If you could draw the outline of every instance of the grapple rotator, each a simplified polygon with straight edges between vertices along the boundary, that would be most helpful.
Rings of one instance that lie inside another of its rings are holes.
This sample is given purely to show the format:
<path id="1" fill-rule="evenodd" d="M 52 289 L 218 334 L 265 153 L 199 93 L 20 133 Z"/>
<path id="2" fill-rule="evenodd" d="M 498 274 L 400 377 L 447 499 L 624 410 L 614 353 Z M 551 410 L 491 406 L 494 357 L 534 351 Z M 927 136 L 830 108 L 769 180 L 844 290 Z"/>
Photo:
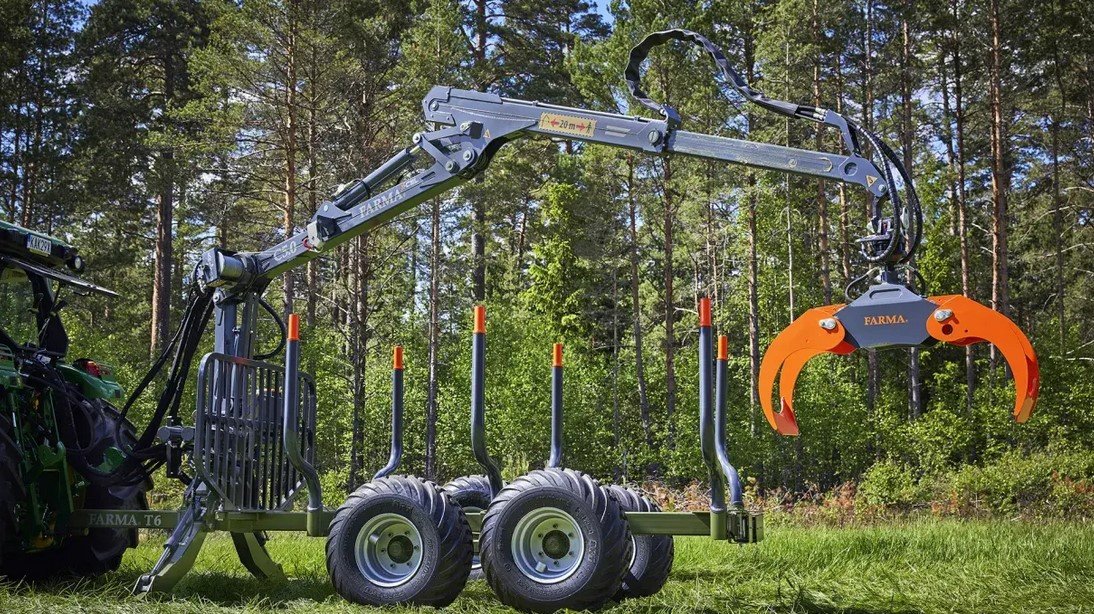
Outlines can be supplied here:
<path id="1" fill-rule="evenodd" d="M 921 296 L 907 286 L 900 283 L 881 281 L 847 304 L 828 305 L 807 310 L 778 335 L 768 348 L 761 364 L 759 382 L 761 404 L 769 424 L 782 435 L 797 435 L 799 431 L 793 407 L 793 391 L 799 374 L 810 359 L 822 353 L 846 355 L 860 348 L 869 349 L 930 346 L 940 341 L 961 347 L 984 341 L 993 344 L 1005 358 L 1014 377 L 1016 392 L 1013 414 L 1016 421 L 1023 424 L 1030 417 L 1038 396 L 1039 382 L 1039 367 L 1032 345 L 1015 323 L 1002 314 L 961 295 Z M 780 411 L 775 411 L 771 400 L 777 376 L 779 380 Z"/>

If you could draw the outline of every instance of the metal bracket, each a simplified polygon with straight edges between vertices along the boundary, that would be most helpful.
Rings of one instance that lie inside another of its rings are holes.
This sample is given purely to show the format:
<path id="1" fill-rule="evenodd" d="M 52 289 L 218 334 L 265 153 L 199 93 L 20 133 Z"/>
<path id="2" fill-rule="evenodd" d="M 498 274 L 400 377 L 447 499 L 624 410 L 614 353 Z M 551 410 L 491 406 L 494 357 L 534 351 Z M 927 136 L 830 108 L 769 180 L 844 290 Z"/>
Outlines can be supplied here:
<path id="1" fill-rule="evenodd" d="M 265 580 L 285 580 L 286 578 L 281 565 L 272 560 L 265 546 L 267 539 L 263 533 L 241 533 L 233 532 L 231 534 L 236 551 L 244 567 L 257 578 Z"/>

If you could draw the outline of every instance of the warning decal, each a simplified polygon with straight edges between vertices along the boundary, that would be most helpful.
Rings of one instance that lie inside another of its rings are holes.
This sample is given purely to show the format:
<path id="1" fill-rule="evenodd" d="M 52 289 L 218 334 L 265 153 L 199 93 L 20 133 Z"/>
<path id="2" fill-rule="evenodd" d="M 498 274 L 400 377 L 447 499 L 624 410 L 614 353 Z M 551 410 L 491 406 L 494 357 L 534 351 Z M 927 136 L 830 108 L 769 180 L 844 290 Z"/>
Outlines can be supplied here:
<path id="1" fill-rule="evenodd" d="M 543 113 L 540 118 L 538 126 L 540 129 L 552 132 L 577 136 L 592 136 L 594 132 L 596 121 L 587 118 L 549 113 Z"/>
<path id="2" fill-rule="evenodd" d="M 870 175 L 866 176 L 868 187 L 872 187 L 875 182 L 876 182 L 878 178 L 874 176 Z"/>

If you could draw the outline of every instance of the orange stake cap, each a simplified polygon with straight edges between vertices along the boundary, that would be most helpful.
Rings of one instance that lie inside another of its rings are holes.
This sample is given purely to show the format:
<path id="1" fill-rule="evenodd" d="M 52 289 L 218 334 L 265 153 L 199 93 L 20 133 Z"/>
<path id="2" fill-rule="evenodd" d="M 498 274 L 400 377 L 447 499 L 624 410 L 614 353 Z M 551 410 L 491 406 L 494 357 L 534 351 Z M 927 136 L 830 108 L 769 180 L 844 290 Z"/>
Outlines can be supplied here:
<path id="1" fill-rule="evenodd" d="M 552 367 L 563 367 L 563 343 L 555 343 L 553 346 L 553 356 Z"/>
<path id="2" fill-rule="evenodd" d="M 288 324 L 287 337 L 289 341 L 299 341 L 299 316 L 292 312 L 288 317 Z"/>
<path id="3" fill-rule="evenodd" d="M 707 297 L 702 297 L 699 301 L 699 327 L 711 327 L 711 310 L 710 299 Z"/>
<path id="4" fill-rule="evenodd" d="M 473 333 L 477 334 L 486 332 L 486 318 L 485 307 L 482 305 L 476 305 L 473 310 L 474 316 L 474 326 Z"/>
<path id="5" fill-rule="evenodd" d="M 397 345 L 393 347 L 393 370 L 403 370 L 404 366 L 403 362 L 404 352 L 402 346 Z"/>
<path id="6" fill-rule="evenodd" d="M 718 347 L 717 360 L 728 360 L 728 337 L 725 335 L 720 335 L 718 338 Z"/>

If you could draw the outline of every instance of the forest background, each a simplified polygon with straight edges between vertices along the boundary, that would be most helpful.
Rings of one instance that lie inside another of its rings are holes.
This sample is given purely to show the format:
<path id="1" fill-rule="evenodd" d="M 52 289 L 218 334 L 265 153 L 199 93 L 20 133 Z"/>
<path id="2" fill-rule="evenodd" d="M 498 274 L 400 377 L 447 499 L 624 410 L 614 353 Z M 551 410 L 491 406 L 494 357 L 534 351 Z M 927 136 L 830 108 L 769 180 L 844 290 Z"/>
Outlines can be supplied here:
<path id="1" fill-rule="evenodd" d="M 132 388 L 171 335 L 184 306 L 186 277 L 204 248 L 263 249 L 300 227 L 339 184 L 365 175 L 424 127 L 419 101 L 434 83 L 614 112 L 645 114 L 627 95 L 621 75 L 629 48 L 648 32 L 679 26 L 709 35 L 754 86 L 776 98 L 832 107 L 884 136 L 912 171 L 925 206 L 928 232 L 917 262 L 933 294 L 963 293 L 1009 316 L 1028 333 L 1041 360 L 1042 399 L 1030 423 L 1017 426 L 1010 417 L 1014 388 L 1003 363 L 987 347 L 881 351 L 820 360 L 805 371 L 796 391 L 802 437 L 784 440 L 769 430 L 759 409 L 756 381 L 762 352 L 774 336 L 805 308 L 842 301 L 844 286 L 867 270 L 855 256 L 867 215 L 862 191 L 828 182 L 680 158 L 657 158 L 566 141 L 530 140 L 508 145 L 481 178 L 441 196 L 276 282 L 266 296 L 279 308 L 304 318 L 304 366 L 318 377 L 320 466 L 333 499 L 368 478 L 387 459 L 390 347 L 407 346 L 406 469 L 441 481 L 477 471 L 468 444 L 470 306 L 485 302 L 489 316 L 487 403 L 490 447 L 511 475 L 542 464 L 548 452 L 550 343 L 566 342 L 567 464 L 609 479 L 683 486 L 704 474 L 698 442 L 696 299 L 712 296 L 715 328 L 730 338 L 729 448 L 755 496 L 786 501 L 822 498 L 901 508 L 1091 516 L 1094 503 L 1094 3 L 1064 0 L 851 0 L 615 1 L 599 7 L 585 0 L 0 0 L 0 213 L 7 220 L 63 237 L 81 248 L 92 280 L 121 292 L 123 299 L 81 298 L 65 314 L 77 352 L 116 365 L 122 383 Z M 677 45 L 652 52 L 645 81 L 654 98 L 676 105 L 693 131 L 837 152 L 839 135 L 751 108 L 718 84 L 708 57 Z M 138 426 L 151 410 L 146 398 L 133 410 Z M 262 328 L 273 345 L 275 327 L 267 320 Z"/>

